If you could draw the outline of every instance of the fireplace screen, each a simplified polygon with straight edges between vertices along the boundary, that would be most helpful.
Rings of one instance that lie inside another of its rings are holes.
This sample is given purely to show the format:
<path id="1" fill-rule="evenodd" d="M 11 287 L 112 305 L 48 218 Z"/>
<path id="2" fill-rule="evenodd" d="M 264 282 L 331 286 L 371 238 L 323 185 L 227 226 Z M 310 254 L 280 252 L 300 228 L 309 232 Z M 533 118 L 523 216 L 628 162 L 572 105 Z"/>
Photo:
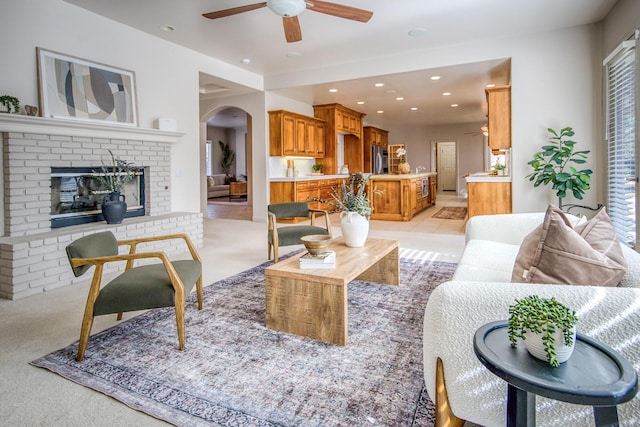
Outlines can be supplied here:
<path id="1" fill-rule="evenodd" d="M 57 228 L 86 223 L 104 221 L 101 211 L 102 199 L 110 193 L 102 184 L 99 178 L 101 167 L 92 168 L 52 168 L 51 179 L 51 228 Z M 144 169 L 141 169 L 132 180 L 127 183 L 123 193 L 127 207 L 126 217 L 142 216 L 145 214 L 144 205 Z"/>

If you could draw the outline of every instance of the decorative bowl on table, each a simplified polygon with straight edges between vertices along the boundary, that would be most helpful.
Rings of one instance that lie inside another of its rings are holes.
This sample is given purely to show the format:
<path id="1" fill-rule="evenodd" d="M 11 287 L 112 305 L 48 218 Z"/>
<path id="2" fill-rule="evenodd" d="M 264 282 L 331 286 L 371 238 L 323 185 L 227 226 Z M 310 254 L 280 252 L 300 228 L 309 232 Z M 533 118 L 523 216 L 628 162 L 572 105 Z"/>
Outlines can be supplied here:
<path id="1" fill-rule="evenodd" d="M 317 255 L 326 252 L 331 239 L 330 235 L 308 235 L 303 237 L 302 235 L 301 240 L 304 245 L 309 253 L 313 255 Z"/>

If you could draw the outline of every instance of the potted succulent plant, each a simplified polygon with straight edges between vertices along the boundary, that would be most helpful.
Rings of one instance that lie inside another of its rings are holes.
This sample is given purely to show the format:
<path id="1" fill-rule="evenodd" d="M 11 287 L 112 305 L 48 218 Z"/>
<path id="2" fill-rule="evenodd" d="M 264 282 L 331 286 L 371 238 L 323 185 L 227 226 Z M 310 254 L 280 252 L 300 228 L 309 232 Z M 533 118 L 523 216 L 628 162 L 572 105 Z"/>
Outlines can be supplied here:
<path id="1" fill-rule="evenodd" d="M 313 174 L 316 175 L 322 175 L 323 165 L 318 163 L 314 163 L 312 166 Z"/>
<path id="2" fill-rule="evenodd" d="M 575 312 L 554 298 L 542 298 L 536 295 L 532 295 L 522 299 L 516 299 L 516 303 L 509 307 L 508 336 L 512 347 L 517 347 L 517 338 L 523 339 L 528 351 L 535 357 L 542 360 L 548 361 L 551 366 L 557 367 L 571 356 L 575 342 L 576 326 L 578 319 Z"/>
<path id="3" fill-rule="evenodd" d="M 494 168 L 497 172 L 498 175 L 504 175 L 504 172 L 506 168 L 506 165 L 498 162 L 496 164 L 495 162 Z"/>
<path id="4" fill-rule="evenodd" d="M 347 185 L 344 180 L 338 189 L 332 187 L 331 192 L 332 200 L 328 200 L 316 198 L 308 198 L 307 200 L 320 202 L 334 207 L 340 211 L 342 232 L 346 245 L 352 247 L 360 247 L 364 245 L 368 234 L 369 226 L 369 221 L 373 208 L 370 202 L 369 196 L 366 191 L 367 184 L 371 175 L 359 172 L 350 176 Z M 373 193 L 381 195 L 381 191 L 373 189 Z"/>
<path id="5" fill-rule="evenodd" d="M 8 95 L 2 95 L 0 98 L 0 112 L 7 113 L 18 113 L 20 105 L 18 98 Z"/>
<path id="6" fill-rule="evenodd" d="M 527 163 L 535 170 L 525 177 L 534 182 L 534 187 L 551 183 L 559 200 L 558 206 L 562 208 L 562 199 L 566 197 L 568 193 L 572 193 L 575 198 L 581 200 L 586 190 L 590 189 L 590 175 L 594 172 L 590 169 L 577 170 L 572 164 L 577 165 L 586 163 L 587 155 L 591 150 L 574 151 L 576 142 L 567 138 L 573 137 L 575 133 L 571 127 L 565 127 L 558 132 L 548 127 L 548 131 L 551 135 L 549 139 L 551 144 L 542 147 L 542 151 L 535 153 L 534 158 Z"/>

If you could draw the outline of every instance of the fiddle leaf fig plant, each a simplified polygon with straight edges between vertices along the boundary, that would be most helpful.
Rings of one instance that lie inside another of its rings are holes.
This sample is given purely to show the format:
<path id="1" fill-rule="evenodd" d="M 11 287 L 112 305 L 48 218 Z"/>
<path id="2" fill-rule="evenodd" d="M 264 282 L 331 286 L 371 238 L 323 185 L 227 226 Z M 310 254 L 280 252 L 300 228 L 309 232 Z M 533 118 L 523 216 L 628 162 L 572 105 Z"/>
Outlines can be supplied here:
<path id="1" fill-rule="evenodd" d="M 516 303 L 509 307 L 508 332 L 509 341 L 512 347 L 517 347 L 517 338 L 525 339 L 525 332 L 529 331 L 533 333 L 542 334 L 542 339 L 549 364 L 554 367 L 559 366 L 554 335 L 557 330 L 561 330 L 564 338 L 564 344 L 570 347 L 573 343 L 573 329 L 578 321 L 576 313 L 553 297 L 549 299 L 540 297 L 535 294 L 522 299 L 515 299 Z"/>
<path id="2" fill-rule="evenodd" d="M 593 171 L 589 169 L 578 170 L 575 166 L 585 164 L 590 150 L 575 151 L 576 142 L 570 139 L 576 134 L 571 127 L 565 127 L 558 132 L 548 127 L 550 145 L 542 146 L 542 151 L 537 152 L 528 164 L 533 168 L 533 172 L 525 177 L 534 182 L 534 187 L 551 184 L 559 200 L 558 206 L 562 208 L 562 200 L 569 192 L 577 199 L 582 200 L 586 190 L 590 189 L 591 175 Z"/>

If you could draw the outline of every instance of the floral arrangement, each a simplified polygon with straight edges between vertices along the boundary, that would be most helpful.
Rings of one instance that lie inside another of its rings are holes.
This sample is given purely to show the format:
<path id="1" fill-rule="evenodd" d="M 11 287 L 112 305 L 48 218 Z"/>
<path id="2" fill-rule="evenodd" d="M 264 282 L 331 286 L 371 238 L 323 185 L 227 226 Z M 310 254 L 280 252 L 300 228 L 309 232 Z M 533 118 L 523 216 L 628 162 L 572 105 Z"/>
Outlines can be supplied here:
<path id="1" fill-rule="evenodd" d="M 406 162 L 405 155 L 406 157 L 406 151 L 405 149 L 401 147 L 396 150 L 396 154 L 401 164 Z"/>
<path id="2" fill-rule="evenodd" d="M 351 212 L 356 212 L 369 220 L 373 209 L 370 205 L 369 197 L 365 190 L 371 174 L 366 174 L 359 172 L 350 176 L 348 185 L 343 181 L 339 189 L 332 187 L 331 192 L 332 200 L 327 200 L 316 198 L 307 198 L 308 201 L 315 201 L 332 206 L 340 211 Z M 381 190 L 372 189 L 374 194 L 383 194 Z"/>

